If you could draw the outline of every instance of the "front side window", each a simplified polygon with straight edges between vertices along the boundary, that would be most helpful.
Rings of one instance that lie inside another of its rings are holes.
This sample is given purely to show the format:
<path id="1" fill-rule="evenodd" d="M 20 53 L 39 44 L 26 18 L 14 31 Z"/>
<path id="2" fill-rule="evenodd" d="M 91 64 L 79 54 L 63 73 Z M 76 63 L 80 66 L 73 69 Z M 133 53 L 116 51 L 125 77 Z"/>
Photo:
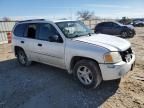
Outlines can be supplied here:
<path id="1" fill-rule="evenodd" d="M 71 38 L 82 36 L 89 35 L 87 34 L 94 33 L 92 31 L 85 26 L 82 22 L 78 21 L 69 21 L 65 22 L 60 22 L 56 23 L 57 25 L 66 37 Z"/>
<path id="2" fill-rule="evenodd" d="M 116 27 L 114 28 L 119 27 L 120 27 L 119 23 L 113 23 L 113 27 Z"/>
<path id="3" fill-rule="evenodd" d="M 50 37 L 55 36 L 55 35 L 60 36 L 56 29 L 50 24 L 46 23 L 42 23 L 44 24 L 40 24 L 39 34 L 38 35 L 38 39 L 43 40 L 49 41 Z"/>

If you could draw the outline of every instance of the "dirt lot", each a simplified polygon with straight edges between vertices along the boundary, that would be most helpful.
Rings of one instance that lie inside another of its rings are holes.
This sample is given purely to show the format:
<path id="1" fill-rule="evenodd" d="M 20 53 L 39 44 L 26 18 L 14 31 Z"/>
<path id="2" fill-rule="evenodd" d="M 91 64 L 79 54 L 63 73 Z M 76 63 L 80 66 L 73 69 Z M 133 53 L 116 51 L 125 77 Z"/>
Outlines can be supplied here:
<path id="1" fill-rule="evenodd" d="M 46 108 L 50 107 L 57 108 L 81 108 L 79 107 L 86 108 L 90 107 L 93 108 L 101 107 L 104 108 L 144 108 L 144 28 L 136 28 L 137 34 L 133 39 L 128 39 L 132 44 L 134 51 L 135 49 L 137 61 L 136 62 L 136 66 L 133 71 L 129 72 L 120 82 L 116 81 L 107 81 L 102 83 L 97 89 L 91 90 L 85 89 L 76 82 L 71 75 L 69 75 L 63 70 L 58 69 L 53 67 L 42 64 L 36 63 L 29 67 L 23 67 L 19 65 L 11 52 L 11 46 L 6 44 L 4 45 L 0 45 L 0 108 Z"/>
<path id="2" fill-rule="evenodd" d="M 129 40 L 132 44 L 134 50 L 136 54 L 136 65 L 133 71 L 128 73 L 123 79 L 122 77 L 121 83 L 120 81 L 119 87 L 115 94 L 107 99 L 103 104 L 102 106 L 105 108 L 138 108 L 144 108 L 144 28 L 136 28 L 137 34 L 133 39 L 129 39 Z"/>

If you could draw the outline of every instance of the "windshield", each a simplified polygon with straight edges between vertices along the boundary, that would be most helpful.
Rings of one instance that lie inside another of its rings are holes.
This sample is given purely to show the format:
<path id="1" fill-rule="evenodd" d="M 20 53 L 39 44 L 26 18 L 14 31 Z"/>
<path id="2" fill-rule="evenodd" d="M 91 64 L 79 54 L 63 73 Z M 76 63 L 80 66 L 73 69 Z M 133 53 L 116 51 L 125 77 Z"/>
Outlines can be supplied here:
<path id="1" fill-rule="evenodd" d="M 83 36 L 89 35 L 93 33 L 92 30 L 91 30 L 84 25 L 81 21 L 69 21 L 65 22 L 60 22 L 56 23 L 57 25 L 63 33 L 67 38 L 73 38 Z"/>
<path id="2" fill-rule="evenodd" d="M 114 22 L 117 24 L 121 26 L 125 25 L 123 24 L 118 22 Z"/>

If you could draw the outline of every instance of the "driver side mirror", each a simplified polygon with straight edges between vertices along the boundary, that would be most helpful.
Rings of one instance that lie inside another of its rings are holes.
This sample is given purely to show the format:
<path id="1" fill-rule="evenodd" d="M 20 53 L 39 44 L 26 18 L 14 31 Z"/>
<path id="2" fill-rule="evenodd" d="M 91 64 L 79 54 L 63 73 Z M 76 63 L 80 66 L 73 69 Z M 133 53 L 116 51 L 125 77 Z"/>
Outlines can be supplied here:
<path id="1" fill-rule="evenodd" d="M 61 37 L 57 35 L 52 35 L 54 36 L 50 36 L 49 39 L 50 42 L 55 42 L 62 43 L 63 41 Z"/>

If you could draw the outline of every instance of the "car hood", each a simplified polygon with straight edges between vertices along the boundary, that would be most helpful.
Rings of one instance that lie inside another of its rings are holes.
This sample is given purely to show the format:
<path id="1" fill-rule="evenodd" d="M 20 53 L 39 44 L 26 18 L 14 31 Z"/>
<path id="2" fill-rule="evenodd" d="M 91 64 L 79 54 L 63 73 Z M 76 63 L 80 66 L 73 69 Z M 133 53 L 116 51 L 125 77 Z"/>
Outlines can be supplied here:
<path id="1" fill-rule="evenodd" d="M 130 29 L 134 29 L 134 26 L 130 25 L 124 25 Z"/>
<path id="2" fill-rule="evenodd" d="M 74 40 L 83 42 L 96 45 L 99 46 L 109 49 L 111 51 L 123 51 L 127 49 L 131 46 L 130 42 L 127 41 L 127 40 L 117 37 L 109 35 L 101 34 L 93 34 L 90 36 L 84 36 L 76 38 L 74 38 Z"/>

